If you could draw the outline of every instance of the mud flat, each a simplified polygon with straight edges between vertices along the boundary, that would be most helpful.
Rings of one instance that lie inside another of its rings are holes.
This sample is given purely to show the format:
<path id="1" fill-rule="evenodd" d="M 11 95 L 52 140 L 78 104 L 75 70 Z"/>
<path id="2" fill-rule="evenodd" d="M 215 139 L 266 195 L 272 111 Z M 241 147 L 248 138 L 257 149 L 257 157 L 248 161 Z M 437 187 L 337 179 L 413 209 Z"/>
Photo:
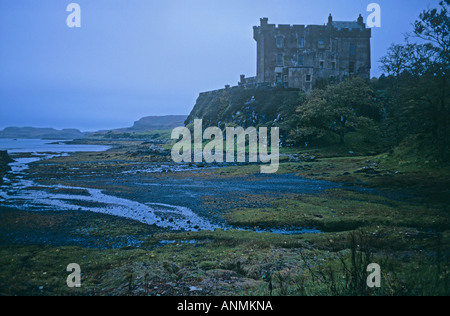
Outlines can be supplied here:
<path id="1" fill-rule="evenodd" d="M 244 228 L 227 225 L 222 215 L 235 203 L 234 199 L 251 195 L 254 201 L 267 195 L 276 196 L 288 191 L 303 194 L 319 193 L 328 188 L 337 187 L 336 184 L 313 180 L 307 180 L 291 175 L 262 176 L 257 174 L 244 177 L 222 178 L 207 176 L 210 169 L 190 164 L 174 164 L 164 151 L 146 150 L 127 143 L 105 152 L 82 152 L 70 154 L 40 153 L 30 157 L 30 153 L 15 153 L 16 160 L 9 175 L 9 185 L 4 186 L 0 196 L 5 204 L 14 207 L 21 205 L 22 209 L 31 210 L 87 211 L 117 216 L 135 220 L 147 224 L 178 231 L 193 231 L 221 229 Z M 283 227 L 272 227 L 269 231 L 290 234 L 320 232 L 313 227 Z M 214 207 L 203 202 L 207 198 L 229 196 L 230 200 Z M 244 227 L 258 231 L 264 231 L 264 227 Z"/>

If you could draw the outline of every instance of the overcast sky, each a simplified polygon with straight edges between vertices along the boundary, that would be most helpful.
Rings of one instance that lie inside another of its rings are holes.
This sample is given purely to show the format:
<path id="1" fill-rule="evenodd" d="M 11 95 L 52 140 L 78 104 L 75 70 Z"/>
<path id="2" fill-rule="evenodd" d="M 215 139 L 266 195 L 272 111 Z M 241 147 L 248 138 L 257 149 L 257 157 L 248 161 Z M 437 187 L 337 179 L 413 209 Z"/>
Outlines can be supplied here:
<path id="1" fill-rule="evenodd" d="M 144 116 L 153 115 L 189 114 L 200 92 L 221 88 L 227 84 L 236 85 L 240 75 L 256 76 L 256 43 L 253 39 L 253 25 L 259 25 L 260 17 L 268 17 L 270 24 L 325 24 L 330 12 L 336 21 L 355 21 L 360 12 L 367 19 L 366 7 L 373 2 L 380 4 L 382 11 L 382 26 L 373 30 L 372 47 L 372 76 L 380 76 L 378 60 L 392 43 L 402 43 L 404 34 L 412 30 L 411 24 L 426 7 L 437 7 L 437 0 L 190 0 L 0 0 L 0 129 L 9 126 L 26 126 L 62 128 L 76 128 L 86 131 L 132 126 L 133 122 Z M 72 1 L 81 6 L 81 28 L 68 28 L 66 7 Z"/>

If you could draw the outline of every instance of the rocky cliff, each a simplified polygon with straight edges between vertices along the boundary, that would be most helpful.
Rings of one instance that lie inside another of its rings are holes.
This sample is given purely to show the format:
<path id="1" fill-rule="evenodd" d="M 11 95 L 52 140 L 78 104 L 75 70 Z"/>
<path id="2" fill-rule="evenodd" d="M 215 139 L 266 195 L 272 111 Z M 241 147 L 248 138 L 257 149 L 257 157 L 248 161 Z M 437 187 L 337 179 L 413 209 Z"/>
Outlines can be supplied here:
<path id="1" fill-rule="evenodd" d="M 240 126 L 246 128 L 250 127 L 269 126 L 278 126 L 282 134 L 288 132 L 284 125 L 294 113 L 299 104 L 299 91 L 294 89 L 264 88 L 252 88 L 234 87 L 226 89 L 202 93 L 199 96 L 193 109 L 184 124 L 189 127 L 193 124 L 194 119 L 203 119 L 203 128 L 216 126 L 223 129 L 228 126 Z"/>

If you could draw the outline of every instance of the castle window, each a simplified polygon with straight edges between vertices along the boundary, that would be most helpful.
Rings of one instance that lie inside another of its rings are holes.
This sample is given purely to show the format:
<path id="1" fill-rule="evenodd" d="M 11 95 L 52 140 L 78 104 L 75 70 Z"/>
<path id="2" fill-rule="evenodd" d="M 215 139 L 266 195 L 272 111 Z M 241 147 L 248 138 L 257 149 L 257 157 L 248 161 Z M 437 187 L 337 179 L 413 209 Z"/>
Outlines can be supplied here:
<path id="1" fill-rule="evenodd" d="M 281 84 L 282 82 L 282 74 L 280 73 L 276 75 L 276 82 L 277 84 Z"/>
<path id="2" fill-rule="evenodd" d="M 286 75 L 283 76 L 283 81 L 286 82 L 288 82 L 288 76 Z"/>
<path id="3" fill-rule="evenodd" d="M 307 74 L 305 78 L 306 83 L 307 82 L 311 82 L 312 80 L 312 75 L 308 74 Z"/>
<path id="4" fill-rule="evenodd" d="M 336 63 L 334 60 L 332 63 L 332 69 L 336 69 Z"/>
<path id="5" fill-rule="evenodd" d="M 349 65 L 349 73 L 355 73 L 355 62 L 350 62 Z"/>
<path id="6" fill-rule="evenodd" d="M 324 63 L 325 63 L 322 59 L 319 63 L 319 66 L 322 70 L 324 67 Z"/>
<path id="7" fill-rule="evenodd" d="M 277 56 L 276 60 L 277 66 L 284 66 L 284 59 L 283 54 L 277 54 Z"/>
<path id="8" fill-rule="evenodd" d="M 304 48 L 305 40 L 304 42 L 304 37 L 299 37 L 297 40 L 297 44 L 298 48 Z"/>
<path id="9" fill-rule="evenodd" d="M 304 64 L 304 56 L 300 54 L 297 56 L 298 65 L 301 66 L 305 65 Z"/>
<path id="10" fill-rule="evenodd" d="M 322 38 L 320 38 L 318 42 L 318 48 L 321 49 L 325 49 L 325 40 Z"/>
<path id="11" fill-rule="evenodd" d="M 356 55 L 356 45 L 354 44 L 350 44 L 349 53 L 349 54 L 353 56 L 354 55 Z"/>
<path id="12" fill-rule="evenodd" d="M 283 48 L 284 44 L 284 42 L 283 44 L 284 40 L 282 36 L 277 36 L 276 38 L 276 42 L 277 48 Z"/>

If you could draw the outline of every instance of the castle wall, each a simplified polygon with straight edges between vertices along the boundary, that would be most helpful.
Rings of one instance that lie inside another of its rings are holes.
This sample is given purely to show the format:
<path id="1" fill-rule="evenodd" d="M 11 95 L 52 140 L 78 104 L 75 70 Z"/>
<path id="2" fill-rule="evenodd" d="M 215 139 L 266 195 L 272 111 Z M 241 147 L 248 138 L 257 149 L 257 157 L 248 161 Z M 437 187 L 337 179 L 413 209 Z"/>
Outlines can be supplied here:
<path id="1" fill-rule="evenodd" d="M 342 80 L 346 77 L 357 76 L 368 79 L 370 78 L 370 46 L 371 30 L 366 28 L 361 17 L 356 22 L 333 22 L 331 16 L 327 25 L 282 25 L 268 24 L 268 18 L 261 19 L 261 26 L 254 26 L 254 38 L 257 43 L 257 81 L 261 83 L 269 83 L 273 85 L 282 85 L 292 88 L 297 88 L 309 91 L 318 79 Z"/>

